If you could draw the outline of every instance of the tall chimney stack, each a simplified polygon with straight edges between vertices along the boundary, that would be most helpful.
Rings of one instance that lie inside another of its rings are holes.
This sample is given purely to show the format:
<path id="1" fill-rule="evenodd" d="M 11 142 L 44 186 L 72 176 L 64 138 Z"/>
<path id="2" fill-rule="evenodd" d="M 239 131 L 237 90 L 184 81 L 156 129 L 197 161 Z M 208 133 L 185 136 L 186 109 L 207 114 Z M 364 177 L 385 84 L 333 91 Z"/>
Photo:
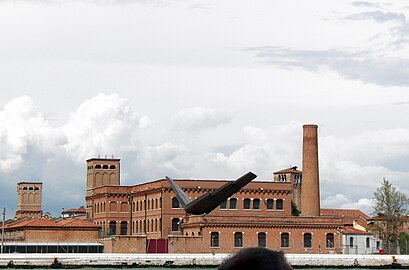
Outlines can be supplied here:
<path id="1" fill-rule="evenodd" d="M 320 214 L 319 170 L 318 161 L 318 139 L 317 130 L 318 126 L 310 124 L 303 126 L 303 145 L 302 168 L 302 179 L 301 202 L 301 215 L 306 216 L 319 216 Z"/>

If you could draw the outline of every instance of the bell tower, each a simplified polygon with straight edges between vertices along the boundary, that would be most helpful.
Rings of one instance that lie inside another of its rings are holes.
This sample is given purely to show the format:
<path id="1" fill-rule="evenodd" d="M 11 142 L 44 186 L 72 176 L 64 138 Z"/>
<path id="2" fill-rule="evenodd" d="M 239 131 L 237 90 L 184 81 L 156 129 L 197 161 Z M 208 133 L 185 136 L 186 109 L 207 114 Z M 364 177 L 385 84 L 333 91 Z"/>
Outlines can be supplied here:
<path id="1" fill-rule="evenodd" d="M 87 197 L 88 196 L 92 195 L 92 190 L 95 188 L 105 186 L 116 186 L 120 185 L 120 159 L 108 158 L 91 158 L 86 161 L 87 165 L 86 193 Z"/>
<path id="2" fill-rule="evenodd" d="M 18 182 L 17 185 L 17 209 L 15 215 L 16 218 L 33 217 L 40 217 L 42 213 L 42 182 Z"/>

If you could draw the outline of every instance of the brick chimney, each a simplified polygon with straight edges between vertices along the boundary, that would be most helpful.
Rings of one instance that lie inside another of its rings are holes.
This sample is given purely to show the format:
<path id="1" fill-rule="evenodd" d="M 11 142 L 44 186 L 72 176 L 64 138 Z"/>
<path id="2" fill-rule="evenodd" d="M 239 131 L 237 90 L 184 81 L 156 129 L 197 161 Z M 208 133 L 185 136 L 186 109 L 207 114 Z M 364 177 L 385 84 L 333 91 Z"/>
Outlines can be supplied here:
<path id="1" fill-rule="evenodd" d="M 320 201 L 319 178 L 318 153 L 318 144 L 317 125 L 308 124 L 303 126 L 303 144 L 302 167 L 302 179 L 301 202 L 301 216 L 320 216 Z"/>

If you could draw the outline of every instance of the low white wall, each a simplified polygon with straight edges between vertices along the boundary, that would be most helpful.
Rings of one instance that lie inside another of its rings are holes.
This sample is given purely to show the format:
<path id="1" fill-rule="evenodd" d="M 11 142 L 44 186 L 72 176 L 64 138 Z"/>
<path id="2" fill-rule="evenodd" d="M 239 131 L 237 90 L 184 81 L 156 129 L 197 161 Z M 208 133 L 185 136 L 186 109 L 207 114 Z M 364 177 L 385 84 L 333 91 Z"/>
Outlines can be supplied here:
<path id="1" fill-rule="evenodd" d="M 58 254 L 0 254 L 0 266 L 6 266 L 11 260 L 17 266 L 50 266 L 55 257 L 65 266 L 162 266 L 218 266 L 229 254 L 126 254 L 64 254 L 60 253 Z M 286 256 L 289 263 L 295 267 L 300 266 L 309 266 L 313 267 L 322 266 L 335 267 L 358 266 L 364 267 L 369 266 L 389 266 L 392 262 L 391 255 L 347 255 L 325 254 L 288 254 Z M 409 266 L 409 255 L 394 255 L 402 266 Z"/>

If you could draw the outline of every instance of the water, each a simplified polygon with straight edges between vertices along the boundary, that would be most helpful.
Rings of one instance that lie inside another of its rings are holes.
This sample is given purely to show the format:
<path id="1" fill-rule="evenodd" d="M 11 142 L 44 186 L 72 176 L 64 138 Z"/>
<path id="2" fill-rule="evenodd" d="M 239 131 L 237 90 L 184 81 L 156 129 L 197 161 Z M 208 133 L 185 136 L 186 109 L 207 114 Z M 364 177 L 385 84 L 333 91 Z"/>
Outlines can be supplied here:
<path id="1" fill-rule="evenodd" d="M 218 268 L 216 267 L 212 268 L 206 267 L 198 267 L 194 268 L 190 267 L 184 267 L 180 268 L 172 267 L 138 267 L 133 269 L 137 269 L 158 270 L 170 270 L 168 269 L 175 270 L 215 270 Z M 88 270 L 111 270 L 126 269 L 129 267 L 119 268 L 101 268 L 85 267 L 83 268 L 79 268 L 77 269 Z M 309 268 L 304 268 L 304 269 L 308 270 L 339 270 L 342 268 L 323 268 L 325 267 L 317 268 Z M 343 267 L 342 269 L 364 270 L 370 269 L 372 268 L 365 268 Z M 30 270 L 40 270 L 49 269 L 51 268 L 30 268 Z M 14 270 L 27 270 L 27 268 L 11 268 Z M 392 268 L 375 268 L 378 270 L 389 270 Z M 303 268 L 295 268 L 298 269 L 303 269 Z"/>

